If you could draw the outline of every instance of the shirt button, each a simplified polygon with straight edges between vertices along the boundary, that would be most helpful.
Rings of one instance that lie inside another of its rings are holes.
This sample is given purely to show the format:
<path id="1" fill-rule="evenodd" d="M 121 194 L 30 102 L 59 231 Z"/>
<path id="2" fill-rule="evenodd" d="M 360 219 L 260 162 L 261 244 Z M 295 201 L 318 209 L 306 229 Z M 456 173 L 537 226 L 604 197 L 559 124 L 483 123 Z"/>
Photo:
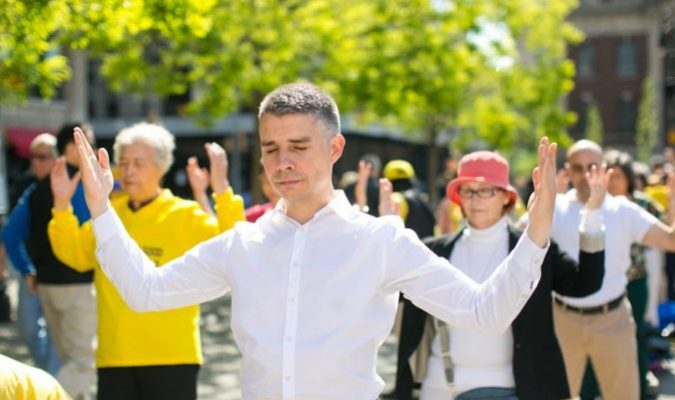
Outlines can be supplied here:
<path id="1" fill-rule="evenodd" d="M 291 380 L 291 376 L 286 376 L 283 378 L 287 381 L 290 381 Z"/>
<path id="2" fill-rule="evenodd" d="M 292 303 L 296 300 L 295 299 L 294 297 L 290 297 L 289 299 L 288 297 L 288 302 L 291 303 Z"/>
<path id="3" fill-rule="evenodd" d="M 292 338 L 291 336 L 287 336 L 285 339 L 287 343 L 288 341 L 288 343 L 292 342 Z"/>

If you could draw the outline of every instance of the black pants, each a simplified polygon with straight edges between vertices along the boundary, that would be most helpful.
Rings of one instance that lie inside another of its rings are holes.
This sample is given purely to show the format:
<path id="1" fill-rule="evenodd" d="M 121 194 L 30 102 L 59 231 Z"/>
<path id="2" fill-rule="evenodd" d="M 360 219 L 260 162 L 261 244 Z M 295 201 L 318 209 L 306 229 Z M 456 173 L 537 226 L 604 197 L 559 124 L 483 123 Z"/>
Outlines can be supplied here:
<path id="1" fill-rule="evenodd" d="M 392 393 L 397 400 L 411 400 L 414 388 L 419 388 L 419 383 L 414 381 L 412 370 L 409 359 L 418 347 L 422 338 L 427 317 L 428 314 L 416 306 L 409 300 L 402 297 L 399 306 L 403 306 L 403 312 L 401 322 L 401 331 L 399 337 L 399 345 L 397 353 L 397 366 L 395 382 L 395 387 Z"/>
<path id="2" fill-rule="evenodd" d="M 135 367 L 114 367 L 98 369 L 98 387 L 97 400 L 162 400 L 166 399 L 179 400 L 197 400 L 197 377 L 200 366 L 195 364 L 188 365 L 143 366 Z"/>

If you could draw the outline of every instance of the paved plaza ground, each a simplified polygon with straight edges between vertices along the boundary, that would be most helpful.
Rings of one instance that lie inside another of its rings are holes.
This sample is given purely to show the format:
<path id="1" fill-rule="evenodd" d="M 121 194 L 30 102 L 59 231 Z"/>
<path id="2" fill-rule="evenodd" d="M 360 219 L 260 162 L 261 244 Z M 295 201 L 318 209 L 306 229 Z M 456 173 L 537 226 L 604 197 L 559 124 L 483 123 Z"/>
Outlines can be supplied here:
<path id="1" fill-rule="evenodd" d="M 240 399 L 239 380 L 240 355 L 234 343 L 229 325 L 230 305 L 229 295 L 215 301 L 202 305 L 202 319 L 201 323 L 203 352 L 205 361 L 200 373 L 198 393 L 200 400 L 233 400 Z M 0 353 L 30 364 L 27 349 L 18 337 L 15 323 L 0 323 Z M 388 385 L 384 390 L 389 390 L 393 382 L 395 367 L 396 338 L 392 334 L 382 347 L 378 361 L 378 371 Z M 663 363 L 665 373 L 658 375 L 661 384 L 659 400 L 675 400 L 675 359 Z M 11 278 L 9 288 L 12 305 L 16 307 L 16 278 Z"/>

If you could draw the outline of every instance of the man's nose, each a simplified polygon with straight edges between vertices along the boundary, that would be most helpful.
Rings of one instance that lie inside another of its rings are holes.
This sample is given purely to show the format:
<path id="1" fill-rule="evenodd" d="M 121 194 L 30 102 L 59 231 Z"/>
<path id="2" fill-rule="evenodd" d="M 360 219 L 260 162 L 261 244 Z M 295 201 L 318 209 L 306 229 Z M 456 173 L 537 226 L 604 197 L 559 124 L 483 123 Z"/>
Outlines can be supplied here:
<path id="1" fill-rule="evenodd" d="M 294 167 L 294 162 L 290 153 L 291 152 L 285 151 L 279 151 L 279 158 L 278 169 L 281 170 L 286 170 L 293 169 Z"/>

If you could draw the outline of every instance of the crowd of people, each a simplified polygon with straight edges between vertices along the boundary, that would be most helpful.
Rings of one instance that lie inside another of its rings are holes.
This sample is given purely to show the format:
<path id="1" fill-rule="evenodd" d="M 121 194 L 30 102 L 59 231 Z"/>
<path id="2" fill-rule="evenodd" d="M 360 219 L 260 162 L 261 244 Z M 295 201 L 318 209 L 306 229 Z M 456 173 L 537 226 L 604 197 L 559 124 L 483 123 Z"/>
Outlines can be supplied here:
<path id="1" fill-rule="evenodd" d="M 242 356 L 240 385 L 243 399 L 418 399 L 423 400 L 520 399 L 647 399 L 650 393 L 646 330 L 659 323 L 657 310 L 663 286 L 672 286 L 662 252 L 675 252 L 675 182 L 665 165 L 657 179 L 626 154 L 584 139 L 572 144 L 559 165 L 557 145 L 541 138 L 530 193 L 524 194 L 512 185 L 509 161 L 494 151 L 476 151 L 459 158 L 438 204 L 433 206 L 419 184 L 413 166 L 404 159 L 391 160 L 383 166 L 377 154 L 365 154 L 352 174 L 335 187 L 332 170 L 345 148 L 338 108 L 331 96 L 312 84 L 284 84 L 265 97 L 258 111 L 261 158 L 260 180 L 267 202 L 247 208 L 229 184 L 227 154 L 218 143 L 205 143 L 209 168 L 200 167 L 195 156 L 185 167 L 194 199 L 182 199 L 161 185 L 174 160 L 175 138 L 161 125 L 142 123 L 123 128 L 115 138 L 112 161 L 105 149 L 95 149 L 94 131 L 85 123 L 66 124 L 56 135 L 38 135 L 30 145 L 32 178 L 8 218 L 1 235 L 11 263 L 21 275 L 17 321 L 36 369 L 22 366 L 0 383 L 0 394 L 40 390 L 62 399 L 198 399 L 197 381 L 202 359 L 199 325 L 199 303 L 232 294 L 232 331 Z M 377 349 L 392 331 L 399 337 L 394 390 L 386 394 L 375 370 Z M 3 357 L 0 366 L 18 364 Z"/>

